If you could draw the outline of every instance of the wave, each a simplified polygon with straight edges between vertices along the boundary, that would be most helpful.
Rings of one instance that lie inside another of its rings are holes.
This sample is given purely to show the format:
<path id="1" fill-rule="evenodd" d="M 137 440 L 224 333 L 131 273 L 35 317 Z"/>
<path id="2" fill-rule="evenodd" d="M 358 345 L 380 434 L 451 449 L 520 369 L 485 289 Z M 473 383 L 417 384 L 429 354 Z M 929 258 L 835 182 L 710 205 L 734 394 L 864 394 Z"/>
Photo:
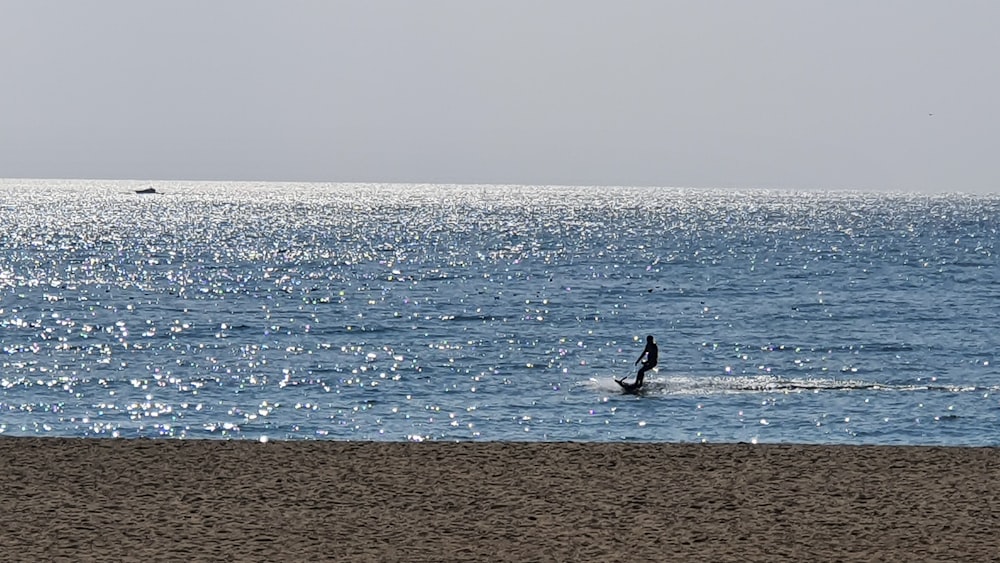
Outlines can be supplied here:
<path id="1" fill-rule="evenodd" d="M 706 377 L 675 375 L 648 379 L 641 392 L 642 395 L 674 395 L 697 396 L 727 394 L 760 393 L 789 393 L 862 390 L 871 391 L 908 392 L 931 391 L 957 393 L 992 391 L 1000 391 L 1000 386 L 983 387 L 964 385 L 890 384 L 856 380 L 797 378 L 783 378 L 775 376 L 712 376 Z M 603 392 L 621 392 L 621 388 L 613 378 L 600 378 L 592 377 L 580 385 L 592 390 Z"/>

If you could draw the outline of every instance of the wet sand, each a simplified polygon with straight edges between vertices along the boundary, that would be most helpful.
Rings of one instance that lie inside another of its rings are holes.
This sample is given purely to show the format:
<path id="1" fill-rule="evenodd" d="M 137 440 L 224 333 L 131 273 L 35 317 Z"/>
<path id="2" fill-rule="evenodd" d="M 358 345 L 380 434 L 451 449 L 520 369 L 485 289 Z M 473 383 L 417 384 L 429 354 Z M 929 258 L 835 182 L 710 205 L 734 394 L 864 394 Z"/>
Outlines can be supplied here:
<path id="1" fill-rule="evenodd" d="M 393 443 L 112 440 L 0 437 L 0 487 L 4 502 L 1 561 L 304 561 L 327 560 L 360 561 L 987 561 L 1000 555 L 1000 448 L 977 448 L 750 445 L 527 443 Z"/>

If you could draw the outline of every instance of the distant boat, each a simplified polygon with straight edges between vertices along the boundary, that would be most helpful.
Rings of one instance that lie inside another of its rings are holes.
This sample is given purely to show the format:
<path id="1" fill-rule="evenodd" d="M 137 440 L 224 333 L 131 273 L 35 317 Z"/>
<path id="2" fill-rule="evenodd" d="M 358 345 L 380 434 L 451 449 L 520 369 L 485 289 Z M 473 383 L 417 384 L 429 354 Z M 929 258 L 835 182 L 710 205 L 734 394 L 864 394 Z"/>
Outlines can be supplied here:
<path id="1" fill-rule="evenodd" d="M 139 190 L 135 190 L 135 193 L 140 194 L 153 194 L 157 193 L 155 189 L 156 188 L 151 187 Z"/>

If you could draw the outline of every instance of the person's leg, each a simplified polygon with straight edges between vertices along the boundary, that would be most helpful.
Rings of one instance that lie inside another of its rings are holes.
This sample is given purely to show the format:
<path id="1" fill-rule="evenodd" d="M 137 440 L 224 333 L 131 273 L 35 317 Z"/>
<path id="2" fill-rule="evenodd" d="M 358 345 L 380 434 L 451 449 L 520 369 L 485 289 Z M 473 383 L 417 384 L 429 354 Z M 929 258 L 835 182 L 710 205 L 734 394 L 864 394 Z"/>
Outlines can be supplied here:
<path id="1" fill-rule="evenodd" d="M 637 375 L 636 384 L 638 386 L 642 385 L 644 378 L 645 373 L 655 367 L 657 363 L 642 363 Z"/>
<path id="2" fill-rule="evenodd" d="M 647 369 L 646 364 L 642 364 L 637 374 L 635 383 L 636 387 L 642 386 L 644 379 L 644 375 Z"/>

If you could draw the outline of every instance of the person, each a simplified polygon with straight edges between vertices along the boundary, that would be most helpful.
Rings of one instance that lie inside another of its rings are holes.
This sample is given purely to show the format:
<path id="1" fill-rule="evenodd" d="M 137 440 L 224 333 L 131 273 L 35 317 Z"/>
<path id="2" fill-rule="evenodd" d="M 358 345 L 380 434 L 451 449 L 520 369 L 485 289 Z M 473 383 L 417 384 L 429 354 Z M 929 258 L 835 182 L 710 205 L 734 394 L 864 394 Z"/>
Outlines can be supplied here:
<path id="1" fill-rule="evenodd" d="M 635 383 L 629 386 L 632 389 L 639 389 L 643 384 L 646 372 L 650 370 L 657 365 L 658 359 L 658 347 L 651 334 L 646 337 L 646 345 L 636 361 L 634 365 L 641 365 L 637 373 Z M 624 378 L 619 382 L 624 381 Z"/>

